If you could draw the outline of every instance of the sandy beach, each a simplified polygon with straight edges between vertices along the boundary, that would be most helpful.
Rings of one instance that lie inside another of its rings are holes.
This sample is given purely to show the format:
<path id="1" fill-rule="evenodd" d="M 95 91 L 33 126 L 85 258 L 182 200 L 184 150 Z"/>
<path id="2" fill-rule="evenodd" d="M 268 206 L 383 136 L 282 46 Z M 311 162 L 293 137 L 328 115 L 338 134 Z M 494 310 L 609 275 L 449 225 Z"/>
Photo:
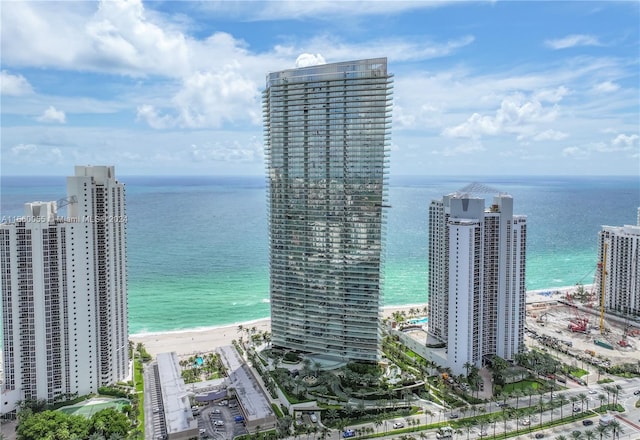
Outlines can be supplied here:
<path id="1" fill-rule="evenodd" d="M 143 335 L 131 335 L 130 339 L 135 343 L 143 343 L 148 352 L 153 356 L 166 352 L 175 352 L 181 357 L 210 352 L 221 346 L 230 345 L 234 339 L 238 339 L 242 336 L 246 339 L 248 333 L 237 330 L 240 325 L 244 328 L 255 328 L 257 332 L 271 331 L 269 318 L 264 319 L 204 329 L 199 329 Z M 569 286 L 527 291 L 527 302 L 533 300 L 533 302 L 547 300 L 551 297 L 556 299 L 565 296 L 567 292 L 575 291 L 575 286 Z M 423 315 L 422 311 L 427 305 L 426 303 L 401 306 L 389 306 L 383 308 L 383 317 L 388 317 L 398 310 L 408 312 L 411 308 L 421 310 L 419 316 Z M 591 285 L 585 285 L 585 289 L 591 289 Z"/>
<path id="2" fill-rule="evenodd" d="M 238 326 L 251 329 L 255 327 L 257 332 L 271 331 L 270 318 L 200 330 L 200 329 L 141 335 L 131 335 L 129 339 L 136 344 L 142 343 L 151 356 L 155 356 L 159 353 L 175 352 L 181 357 L 210 352 L 221 346 L 230 345 L 234 339 L 238 340 L 241 336 L 246 339 L 247 334 L 238 330 Z M 392 306 L 383 308 L 383 317 L 391 316 L 395 311 L 408 311 L 412 308 L 422 310 L 427 304 L 418 304 L 403 306 Z"/>

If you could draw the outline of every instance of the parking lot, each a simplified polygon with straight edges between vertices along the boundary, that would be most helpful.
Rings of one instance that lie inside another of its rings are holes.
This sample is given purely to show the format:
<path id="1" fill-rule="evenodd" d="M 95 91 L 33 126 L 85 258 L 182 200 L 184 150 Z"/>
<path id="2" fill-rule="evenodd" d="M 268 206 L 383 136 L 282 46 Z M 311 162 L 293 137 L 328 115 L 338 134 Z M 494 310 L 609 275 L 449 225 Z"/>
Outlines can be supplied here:
<path id="1" fill-rule="evenodd" d="M 226 440 L 248 433 L 244 425 L 244 420 L 236 399 L 230 399 L 214 403 L 201 407 L 200 414 L 196 417 L 202 438 L 222 439 Z"/>

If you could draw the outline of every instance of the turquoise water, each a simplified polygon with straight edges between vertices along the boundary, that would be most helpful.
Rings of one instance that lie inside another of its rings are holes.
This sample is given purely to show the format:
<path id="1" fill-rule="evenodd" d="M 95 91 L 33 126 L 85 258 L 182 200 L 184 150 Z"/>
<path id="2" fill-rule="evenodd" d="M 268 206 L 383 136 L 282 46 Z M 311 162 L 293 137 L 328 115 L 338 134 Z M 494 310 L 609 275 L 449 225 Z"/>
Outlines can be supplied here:
<path id="1" fill-rule="evenodd" d="M 262 177 L 227 178 L 209 177 L 119 177 L 127 186 L 129 293 L 130 333 L 159 332 L 211 327 L 255 320 L 269 316 L 269 275 L 265 185 Z M 385 271 L 385 305 L 424 304 L 427 300 L 427 219 L 429 202 L 465 186 L 472 181 L 480 181 L 514 196 L 515 213 L 528 216 L 527 289 L 532 290 L 593 282 L 596 264 L 597 234 L 602 225 L 635 224 L 640 195 L 639 177 L 503 177 L 499 178 L 439 177 L 393 177 L 390 184 Z M 65 196 L 65 177 L 10 177 L 2 176 L 2 216 L 21 215 L 23 203 L 34 200 L 56 200 Z"/>

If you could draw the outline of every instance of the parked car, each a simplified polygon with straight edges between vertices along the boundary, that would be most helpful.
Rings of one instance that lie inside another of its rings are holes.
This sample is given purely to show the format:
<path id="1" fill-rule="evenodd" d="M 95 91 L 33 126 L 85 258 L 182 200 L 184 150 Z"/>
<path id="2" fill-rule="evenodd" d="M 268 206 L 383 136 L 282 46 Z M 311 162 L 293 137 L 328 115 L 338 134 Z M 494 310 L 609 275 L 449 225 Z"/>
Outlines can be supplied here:
<path id="1" fill-rule="evenodd" d="M 544 434 L 542 433 L 536 433 L 535 436 L 536 439 L 539 439 L 544 438 Z"/>
<path id="2" fill-rule="evenodd" d="M 636 390 L 635 392 L 634 390 L 634 395 L 640 395 L 640 390 Z"/>
<path id="3" fill-rule="evenodd" d="M 314 414 L 316 413 L 311 413 L 309 417 L 310 417 L 311 422 L 316 423 L 317 423 L 318 420 L 316 415 Z"/>
<path id="4" fill-rule="evenodd" d="M 350 429 L 348 429 L 343 432 L 343 438 L 347 438 L 354 437 L 355 435 L 355 431 Z"/>
<path id="5" fill-rule="evenodd" d="M 216 420 L 213 422 L 214 426 L 224 426 L 224 422 L 221 420 Z"/>
<path id="6" fill-rule="evenodd" d="M 393 428 L 396 429 L 403 428 L 405 426 L 403 422 L 396 422 L 393 424 Z"/>
<path id="7" fill-rule="evenodd" d="M 586 419 L 582 421 L 582 424 L 585 426 L 589 426 L 594 424 L 593 420 L 587 419 Z"/>
<path id="8" fill-rule="evenodd" d="M 459 415 L 454 413 L 455 414 L 450 414 L 448 417 L 451 419 L 456 419 L 460 416 Z"/>

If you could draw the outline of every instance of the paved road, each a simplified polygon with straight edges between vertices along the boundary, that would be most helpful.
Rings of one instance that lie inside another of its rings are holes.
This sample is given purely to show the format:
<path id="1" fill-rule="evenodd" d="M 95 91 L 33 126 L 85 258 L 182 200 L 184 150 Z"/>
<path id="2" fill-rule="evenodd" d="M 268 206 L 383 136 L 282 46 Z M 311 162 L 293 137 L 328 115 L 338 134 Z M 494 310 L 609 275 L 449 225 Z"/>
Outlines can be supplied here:
<path id="1" fill-rule="evenodd" d="M 562 394 L 569 399 L 582 393 L 587 394 L 589 411 L 593 415 L 588 419 L 593 420 L 593 424 L 589 426 L 583 425 L 582 419 L 553 428 L 542 430 L 535 430 L 539 425 L 571 415 L 573 411 L 573 403 L 569 402 L 561 408 L 557 408 L 543 412 L 541 422 L 539 413 L 531 417 L 530 425 L 524 426 L 520 423 L 517 428 L 521 433 L 514 439 L 535 439 L 535 433 L 543 433 L 545 438 L 554 438 L 562 435 L 569 439 L 573 431 L 584 432 L 588 430 L 595 431 L 600 419 L 600 414 L 595 413 L 592 408 L 601 406 L 597 396 L 604 393 L 600 385 L 594 385 L 589 388 L 578 386 L 556 393 L 558 396 Z M 618 438 L 624 440 L 640 440 L 640 408 L 635 407 L 636 402 L 640 400 L 640 396 L 633 394 L 635 390 L 640 390 L 640 378 L 618 380 L 606 385 L 620 385 L 622 389 L 618 397 L 618 402 L 625 408 L 625 412 L 616 416 L 622 429 Z M 347 428 L 356 430 L 365 427 L 371 428 L 376 432 L 386 433 L 383 439 L 396 439 L 402 435 L 411 435 L 420 440 L 429 440 L 436 439 L 436 430 L 406 432 L 402 429 L 393 429 L 394 420 L 388 420 L 381 426 L 376 426 L 372 423 L 348 426 Z M 422 427 L 427 423 L 434 423 L 446 420 L 451 411 L 445 410 L 425 401 L 413 401 L 418 405 L 430 410 L 435 415 L 428 417 L 423 414 L 406 418 L 398 418 L 394 421 L 404 422 L 405 429 L 410 428 L 408 419 L 417 419 Z M 485 414 L 503 412 L 495 403 L 487 403 L 485 407 Z M 481 439 L 479 427 L 472 427 L 469 433 L 469 439 Z M 500 421 L 495 424 L 495 434 L 501 434 L 504 430 L 505 426 L 504 422 Z M 507 431 L 516 431 L 516 421 L 509 420 L 506 425 Z M 494 424 L 483 427 L 489 437 L 494 436 Z M 332 429 L 328 439 L 341 439 L 340 432 Z M 528 397 L 519 398 L 519 407 L 528 406 Z M 516 399 L 508 399 L 507 403 L 512 407 L 516 408 Z M 467 438 L 467 433 L 465 429 L 459 438 Z M 539 397 L 535 396 L 531 399 L 534 406 Z M 550 396 L 546 394 L 542 398 L 547 402 Z M 596 394 L 589 394 L 588 389 L 594 390 Z M 463 417 L 468 417 L 470 413 L 466 413 Z M 583 407 L 587 409 L 587 401 Z M 582 405 L 578 401 L 577 406 Z M 424 437 L 419 434 L 424 433 Z"/>

